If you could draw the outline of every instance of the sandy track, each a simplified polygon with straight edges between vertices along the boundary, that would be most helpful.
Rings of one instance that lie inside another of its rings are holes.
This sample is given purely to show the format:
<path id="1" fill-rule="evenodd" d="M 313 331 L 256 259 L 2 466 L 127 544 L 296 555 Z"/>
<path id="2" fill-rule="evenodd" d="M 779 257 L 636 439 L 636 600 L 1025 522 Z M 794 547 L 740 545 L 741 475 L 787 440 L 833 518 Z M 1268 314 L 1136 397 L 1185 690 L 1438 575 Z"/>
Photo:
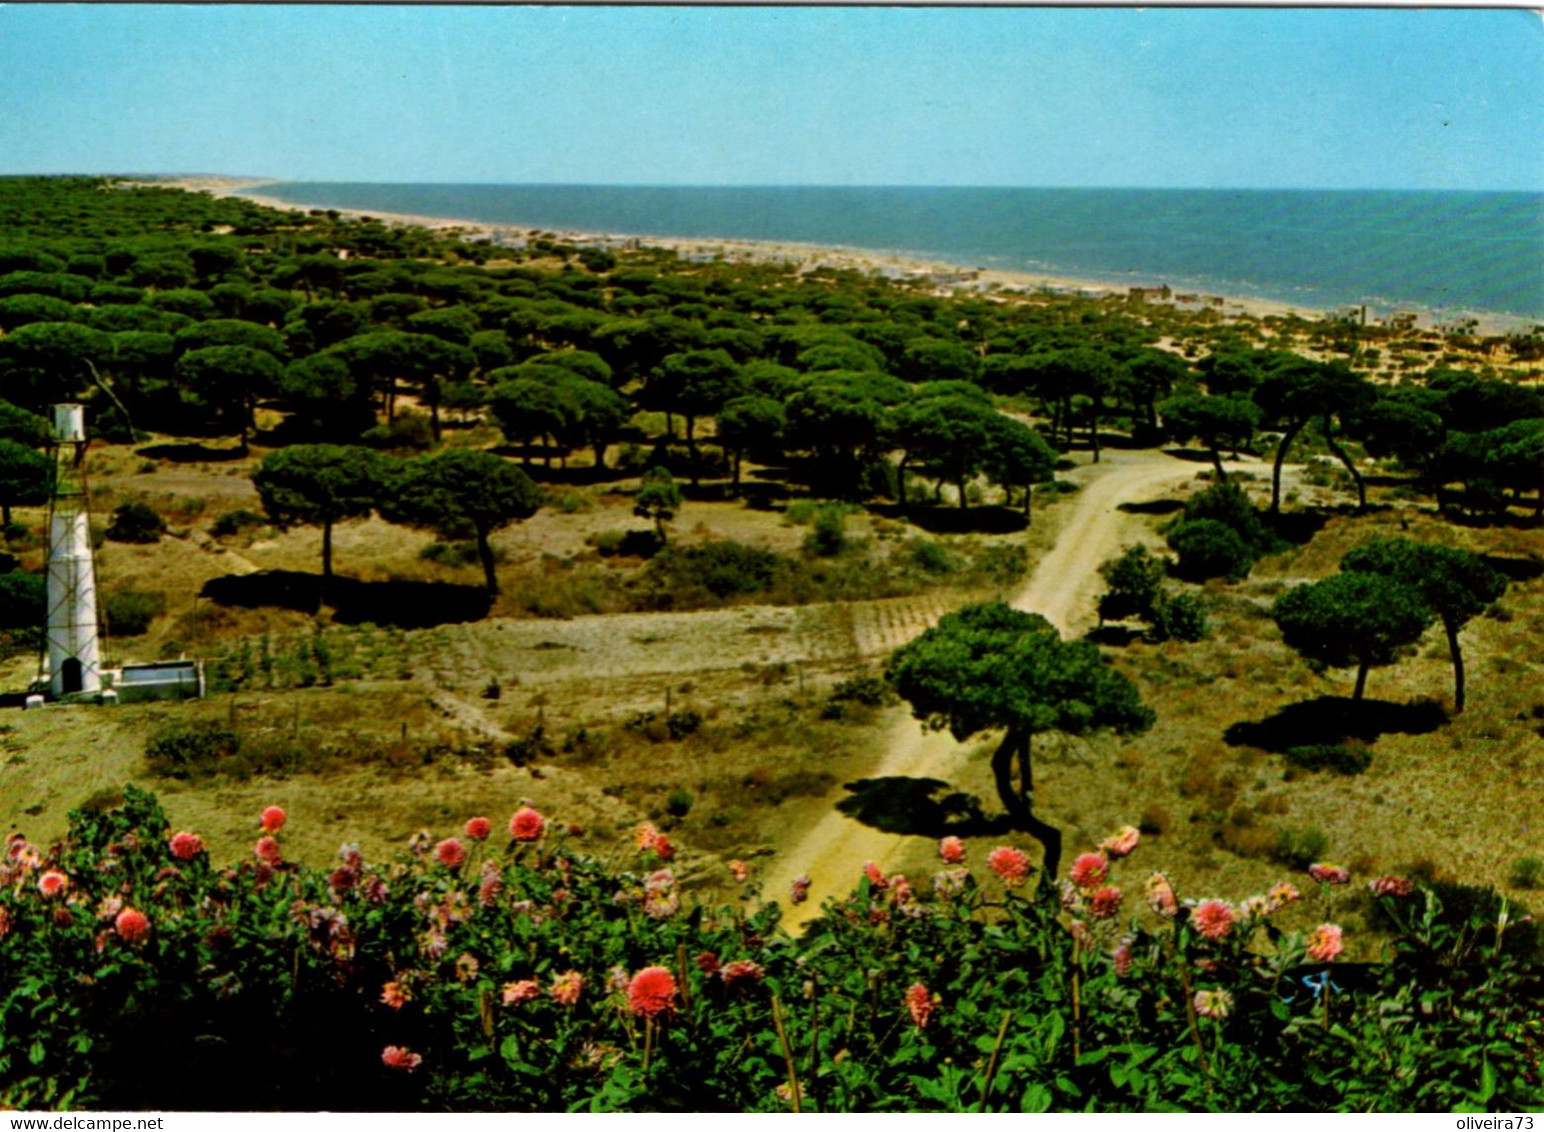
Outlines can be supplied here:
<path id="1" fill-rule="evenodd" d="M 1200 466 L 1153 452 L 1107 451 L 1101 464 L 1081 467 L 1067 476 L 1082 488 L 1060 538 L 1010 604 L 1016 608 L 1040 613 L 1065 633 L 1094 621 L 1096 595 L 1101 586 L 1096 568 L 1128 542 L 1152 540 L 1150 519 L 1118 510 L 1119 504 L 1147 500 L 1195 476 Z M 770 863 L 763 887 L 768 898 L 785 902 L 791 880 L 802 873 L 812 877 L 809 903 L 789 911 L 784 923 L 793 928 L 818 914 L 821 902 L 829 895 L 852 888 L 865 861 L 872 860 L 884 868 L 905 842 L 904 836 L 886 833 L 849 818 L 834 807 L 848 795 L 841 789 L 826 800 L 827 811 L 804 836 Z M 935 778 L 952 782 L 965 749 L 946 733 L 924 733 L 904 705 L 895 709 L 883 746 L 884 756 L 868 777 Z"/>

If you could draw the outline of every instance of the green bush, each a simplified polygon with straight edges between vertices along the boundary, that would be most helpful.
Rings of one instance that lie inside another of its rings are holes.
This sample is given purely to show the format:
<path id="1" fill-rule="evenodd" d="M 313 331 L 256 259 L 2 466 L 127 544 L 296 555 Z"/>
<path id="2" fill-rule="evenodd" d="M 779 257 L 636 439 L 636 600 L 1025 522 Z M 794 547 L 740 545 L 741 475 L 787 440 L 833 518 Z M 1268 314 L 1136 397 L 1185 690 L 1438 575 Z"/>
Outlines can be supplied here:
<path id="1" fill-rule="evenodd" d="M 211 526 L 210 534 L 217 538 L 236 536 L 249 528 L 264 526 L 268 521 L 266 517 L 246 509 L 239 509 L 222 514 Z"/>
<path id="2" fill-rule="evenodd" d="M 241 750 L 241 736 L 235 731 L 219 724 L 201 723 L 197 724 L 172 724 L 154 733 L 146 745 L 146 760 L 152 774 L 179 779 L 195 779 L 211 777 L 222 772 Z"/>
<path id="3" fill-rule="evenodd" d="M 146 632 L 154 618 L 164 613 L 167 605 L 165 594 L 158 592 L 151 593 L 132 591 L 124 591 L 107 596 L 104 606 L 104 610 L 108 634 L 116 637 L 139 636 Z"/>
<path id="4" fill-rule="evenodd" d="M 41 626 L 46 616 L 46 582 L 43 575 L 14 570 L 0 575 L 0 629 L 22 629 Z"/>
<path id="5" fill-rule="evenodd" d="M 1539 888 L 1544 880 L 1544 859 L 1532 856 L 1516 859 L 1511 866 L 1509 883 L 1515 887 L 1530 890 Z"/>
<path id="6" fill-rule="evenodd" d="M 1344 775 L 1356 775 L 1366 770 L 1372 762 L 1372 754 L 1363 747 L 1350 747 L 1334 744 L 1313 744 L 1288 748 L 1284 753 L 1286 760 L 1293 765 L 1312 771 L 1331 770 Z"/>
<path id="7" fill-rule="evenodd" d="M 1186 523 L 1207 520 L 1221 523 L 1234 531 L 1255 557 L 1274 549 L 1275 540 L 1266 528 L 1243 488 L 1237 482 L 1229 481 L 1210 486 L 1187 500 L 1182 521 Z"/>
<path id="8" fill-rule="evenodd" d="M 1316 827 L 1297 828 L 1287 827 L 1278 830 L 1274 847 L 1271 852 L 1272 859 L 1290 868 L 1301 870 L 1324 858 L 1328 845 L 1328 837 Z"/>
<path id="9" fill-rule="evenodd" d="M 861 676 L 847 679 L 839 682 L 831 690 L 828 699 L 837 702 L 853 702 L 872 707 L 880 707 L 892 701 L 894 694 L 889 684 L 880 677 L 868 676 Z"/>
<path id="10" fill-rule="evenodd" d="M 1168 535 L 1168 544 L 1177 554 L 1179 559 L 1176 573 L 1188 579 L 1199 581 L 1215 577 L 1224 577 L 1230 581 L 1239 581 L 1248 576 L 1254 557 L 1248 546 L 1234 529 L 1216 520 L 1202 519 L 1183 522 Z"/>
<path id="11" fill-rule="evenodd" d="M 106 537 L 117 542 L 144 544 L 157 542 L 166 528 L 165 522 L 157 511 L 146 504 L 136 501 L 120 505 L 113 511 L 111 520 L 106 530 Z"/>
<path id="12" fill-rule="evenodd" d="M 941 576 L 954 572 L 957 566 L 956 560 L 942 544 L 929 539 L 917 538 L 909 543 L 907 549 L 912 564 L 927 574 Z"/>
<path id="13" fill-rule="evenodd" d="M 686 817 L 691 810 L 694 800 L 692 793 L 683 787 L 676 787 L 668 795 L 666 801 L 666 811 L 673 817 L 678 819 Z"/>
<path id="14" fill-rule="evenodd" d="M 848 545 L 845 529 L 845 511 L 839 507 L 826 506 L 820 509 L 814 514 L 811 531 L 804 540 L 803 547 L 806 552 L 821 557 L 834 557 L 841 554 Z"/>
<path id="15" fill-rule="evenodd" d="M 419 553 L 420 559 L 452 567 L 476 566 L 480 564 L 479 552 L 475 541 L 435 541 L 421 549 Z M 502 548 L 495 545 L 492 549 L 495 562 L 504 562 L 506 555 Z"/>
<path id="16" fill-rule="evenodd" d="M 411 450 L 420 451 L 433 447 L 434 441 L 431 421 L 425 414 L 409 411 L 398 413 L 392 424 L 375 426 L 361 434 L 361 442 L 369 447 L 389 451 Z"/>
<path id="17" fill-rule="evenodd" d="M 1154 609 L 1148 636 L 1149 640 L 1158 641 L 1170 639 L 1191 643 L 1205 639 L 1211 633 L 1205 600 L 1199 595 L 1188 592 L 1171 597 L 1163 595 Z"/>
<path id="18" fill-rule="evenodd" d="M 665 722 L 667 733 L 672 740 L 679 741 L 699 731 L 704 721 L 703 717 L 699 712 L 692 710 L 683 710 L 670 713 L 666 718 Z"/>
<path id="19" fill-rule="evenodd" d="M 648 569 L 649 579 L 668 596 L 675 591 L 685 591 L 678 595 L 689 600 L 693 590 L 702 590 L 719 599 L 763 592 L 771 588 L 784 562 L 776 553 L 730 540 L 714 540 L 683 548 L 668 548 L 651 560 Z"/>
<path id="20" fill-rule="evenodd" d="M 1089 915 L 1099 896 L 1035 883 L 1005 888 L 987 868 L 946 873 L 939 891 L 867 884 L 835 896 L 792 938 L 773 899 L 699 903 L 631 832 L 595 847 L 617 866 L 581 855 L 553 817 L 537 843 L 469 846 L 447 830 L 419 834 L 390 861 L 351 850 L 318 869 L 290 860 L 295 819 L 264 845 L 270 858 L 221 867 L 190 831 L 177 836 L 155 798 L 130 785 L 121 798 L 76 811 L 57 846 L 12 845 L 23 876 L 0 891 L 7 931 L 0 939 L 0 1096 L 19 1109 L 570 1111 L 1213 1111 L 1534 1111 L 1544 1104 L 1537 1005 L 1544 997 L 1539 932 L 1523 910 L 1473 886 L 1399 884 L 1365 910 L 1384 938 L 1347 926 L 1346 950 L 1375 960 L 1334 964 L 1334 994 L 1313 994 L 1306 930 L 1317 918 L 1226 912 L 1240 894 L 1208 892 L 1222 913 L 1201 922 L 1177 875 L 1179 917 Z M 745 780 L 746 795 L 769 802 L 830 789 L 829 775 L 801 773 Z M 1113 896 L 1142 888 L 1145 867 L 1109 860 Z M 55 870 L 67 879 L 69 904 L 37 881 Z M 251 812 L 221 815 L 222 825 L 256 827 Z"/>

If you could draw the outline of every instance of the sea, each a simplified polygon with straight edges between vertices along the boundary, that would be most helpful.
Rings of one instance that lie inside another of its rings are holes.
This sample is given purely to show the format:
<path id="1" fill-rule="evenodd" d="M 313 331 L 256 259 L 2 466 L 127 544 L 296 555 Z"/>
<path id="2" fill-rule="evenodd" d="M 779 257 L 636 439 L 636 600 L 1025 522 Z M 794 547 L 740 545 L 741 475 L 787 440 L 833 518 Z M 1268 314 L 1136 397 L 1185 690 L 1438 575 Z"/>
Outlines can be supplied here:
<path id="1" fill-rule="evenodd" d="M 298 206 L 413 214 L 554 231 L 700 239 L 733 239 L 821 245 L 980 269 L 1078 279 L 1117 287 L 1170 285 L 1176 290 L 1273 301 L 1309 311 L 1365 305 L 1374 313 L 1413 310 L 1438 320 L 1470 316 L 1510 323 L 1544 322 L 1544 194 L 1519 192 L 1091 189 L 986 187 L 734 187 L 280 182 L 252 190 Z"/>

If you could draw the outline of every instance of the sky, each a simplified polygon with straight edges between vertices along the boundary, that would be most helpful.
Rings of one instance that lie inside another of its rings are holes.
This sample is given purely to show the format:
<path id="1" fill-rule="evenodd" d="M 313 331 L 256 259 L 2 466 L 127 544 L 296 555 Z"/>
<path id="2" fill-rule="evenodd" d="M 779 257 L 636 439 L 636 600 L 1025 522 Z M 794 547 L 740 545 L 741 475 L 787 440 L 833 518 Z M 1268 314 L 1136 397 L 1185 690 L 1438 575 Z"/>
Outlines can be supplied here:
<path id="1" fill-rule="evenodd" d="M 1104 187 L 1477 189 L 1544 191 L 1544 20 L 1528 10 L 1087 8 L 665 8 L 66 5 L 0 5 L 0 173 L 212 173 L 320 181 L 773 185 L 964 185 Z"/>

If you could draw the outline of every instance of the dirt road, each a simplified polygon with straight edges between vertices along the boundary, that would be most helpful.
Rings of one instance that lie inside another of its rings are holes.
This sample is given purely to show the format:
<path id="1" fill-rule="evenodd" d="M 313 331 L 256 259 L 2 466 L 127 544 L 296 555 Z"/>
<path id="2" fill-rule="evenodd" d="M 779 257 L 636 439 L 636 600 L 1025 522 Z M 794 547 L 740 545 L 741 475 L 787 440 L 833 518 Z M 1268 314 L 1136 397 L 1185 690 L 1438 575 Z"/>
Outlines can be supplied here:
<path id="1" fill-rule="evenodd" d="M 1156 452 L 1107 451 L 1101 464 L 1083 466 L 1066 476 L 1082 489 L 1061 536 L 1011 603 L 1015 608 L 1042 614 L 1066 634 L 1094 622 L 1096 596 L 1102 585 L 1096 568 L 1132 541 L 1152 541 L 1151 520 L 1118 509 L 1120 504 L 1148 500 L 1195 476 L 1200 467 Z M 905 841 L 904 836 L 882 832 L 844 815 L 834 807 L 848 795 L 842 789 L 826 800 L 826 814 L 796 843 L 776 857 L 767 870 L 763 892 L 786 906 L 790 882 L 801 873 L 812 878 L 809 903 L 789 911 L 784 923 L 791 929 L 818 914 L 821 902 L 830 894 L 852 888 L 865 861 L 873 860 L 883 869 Z M 869 776 L 952 779 L 965 749 L 946 733 L 924 733 L 904 705 L 895 709 L 882 749 L 886 752 Z"/>

